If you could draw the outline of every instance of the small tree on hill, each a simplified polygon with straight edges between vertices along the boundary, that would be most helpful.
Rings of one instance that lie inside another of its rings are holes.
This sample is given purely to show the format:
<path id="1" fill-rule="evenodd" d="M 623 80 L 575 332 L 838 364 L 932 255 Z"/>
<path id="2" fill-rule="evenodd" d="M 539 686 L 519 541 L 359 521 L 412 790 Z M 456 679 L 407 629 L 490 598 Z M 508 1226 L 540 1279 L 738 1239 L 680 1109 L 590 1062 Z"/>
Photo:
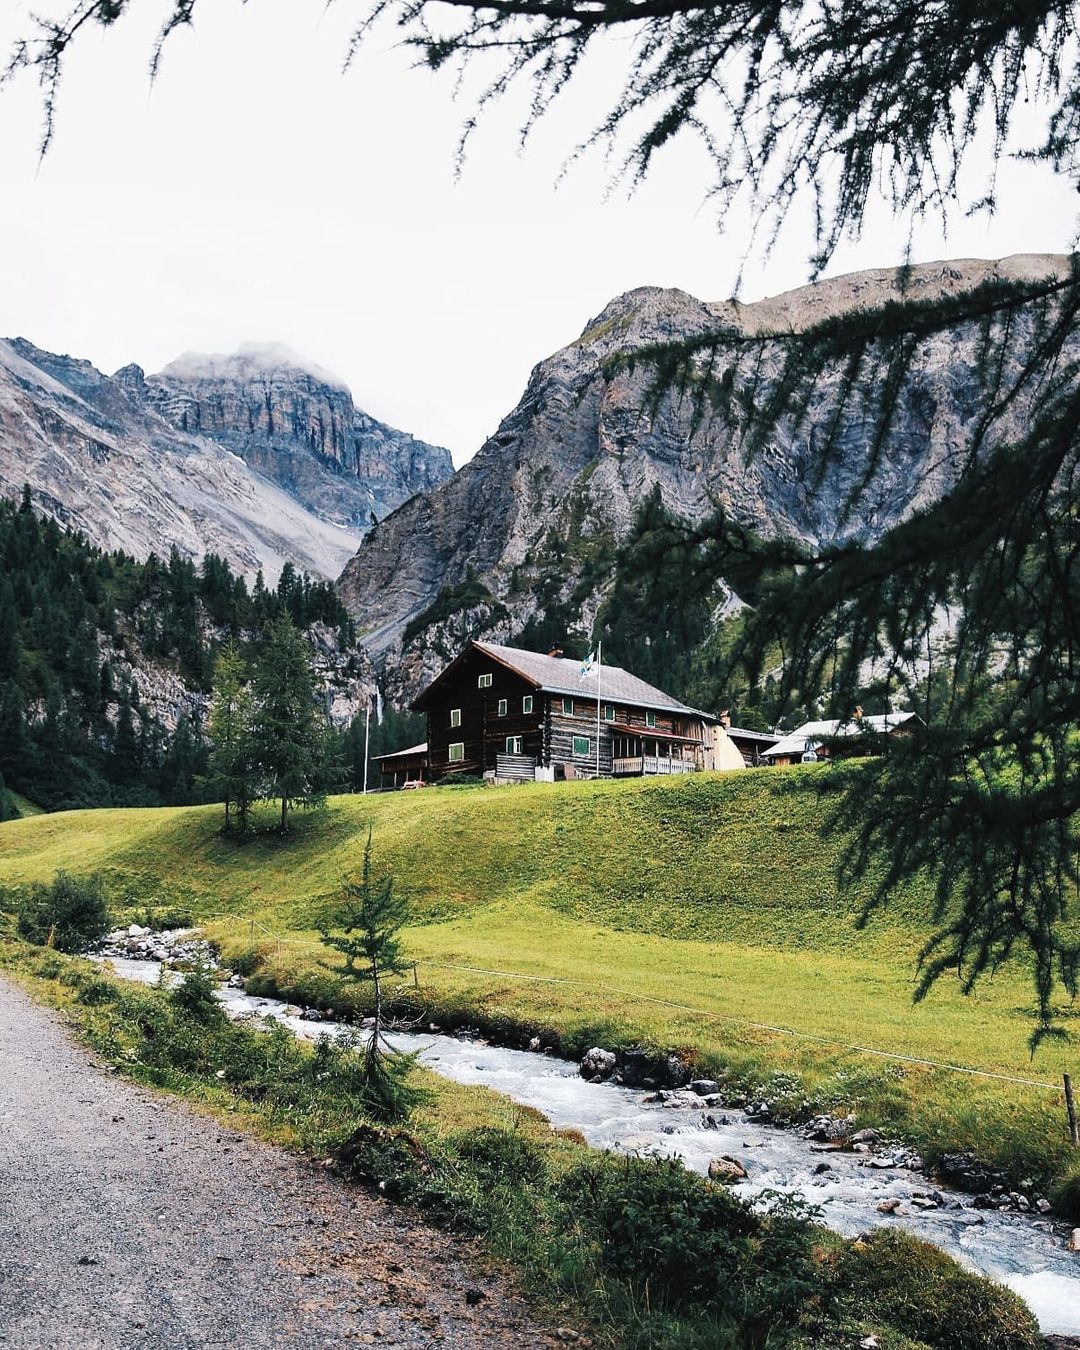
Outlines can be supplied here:
<path id="1" fill-rule="evenodd" d="M 319 925 L 323 943 L 345 957 L 341 964 L 331 967 L 348 980 L 369 983 L 373 986 L 373 1019 L 363 1056 L 364 1097 L 370 1113 L 383 1120 L 405 1118 L 416 1100 L 416 1091 L 406 1082 L 416 1057 L 395 1052 L 384 1038 L 384 979 L 390 975 L 404 973 L 409 967 L 401 948 L 399 933 L 409 914 L 407 902 L 395 892 L 393 875 L 388 872 L 377 879 L 373 876 L 372 832 L 369 826 L 360 879 L 345 880 L 340 905 Z"/>
<path id="2" fill-rule="evenodd" d="M 303 639 L 287 617 L 278 618 L 270 627 L 260 656 L 254 683 L 255 712 L 254 733 L 254 757 L 264 782 L 262 793 L 269 799 L 280 799 L 280 831 L 287 832 L 289 806 L 315 807 L 323 802 L 327 745 L 326 724 L 317 704 L 314 684 Z"/>
<path id="3" fill-rule="evenodd" d="M 245 681 L 244 665 L 235 643 L 229 642 L 220 652 L 215 665 L 213 694 L 208 727 L 212 748 L 210 763 L 210 780 L 212 788 L 223 795 L 225 808 L 225 832 L 232 829 L 231 813 L 234 809 L 241 833 L 246 832 L 250 807 L 256 791 L 254 756 L 254 706 L 251 692 Z"/>

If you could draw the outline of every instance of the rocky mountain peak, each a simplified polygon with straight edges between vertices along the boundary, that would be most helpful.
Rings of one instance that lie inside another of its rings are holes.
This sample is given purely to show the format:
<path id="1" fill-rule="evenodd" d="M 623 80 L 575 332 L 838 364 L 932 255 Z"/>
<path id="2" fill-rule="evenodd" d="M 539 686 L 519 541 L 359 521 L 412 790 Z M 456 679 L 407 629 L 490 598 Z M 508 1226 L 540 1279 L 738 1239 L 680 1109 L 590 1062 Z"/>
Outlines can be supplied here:
<path id="1" fill-rule="evenodd" d="M 352 528 L 364 529 L 415 493 L 431 489 L 447 479 L 453 471 L 449 452 L 387 426 L 356 407 L 348 387 L 336 376 L 301 357 L 283 343 L 245 344 L 232 354 L 187 353 L 146 379 L 147 395 L 161 417 L 185 433 L 212 438 L 327 519 Z"/>

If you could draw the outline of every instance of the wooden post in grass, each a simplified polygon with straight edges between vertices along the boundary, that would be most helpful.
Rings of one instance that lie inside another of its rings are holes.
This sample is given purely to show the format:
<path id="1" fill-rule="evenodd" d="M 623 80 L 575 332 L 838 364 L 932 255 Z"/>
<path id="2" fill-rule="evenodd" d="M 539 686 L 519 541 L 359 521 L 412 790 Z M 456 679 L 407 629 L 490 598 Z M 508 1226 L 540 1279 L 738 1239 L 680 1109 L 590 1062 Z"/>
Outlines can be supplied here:
<path id="1" fill-rule="evenodd" d="M 413 974 L 414 978 L 414 987 L 419 987 L 417 963 L 414 959 L 412 963 Z"/>
<path id="2" fill-rule="evenodd" d="M 1069 1122 L 1070 1136 L 1073 1146 L 1080 1146 L 1080 1125 L 1078 1121 L 1073 1091 L 1071 1075 L 1066 1072 L 1063 1076 L 1067 1114 Z"/>

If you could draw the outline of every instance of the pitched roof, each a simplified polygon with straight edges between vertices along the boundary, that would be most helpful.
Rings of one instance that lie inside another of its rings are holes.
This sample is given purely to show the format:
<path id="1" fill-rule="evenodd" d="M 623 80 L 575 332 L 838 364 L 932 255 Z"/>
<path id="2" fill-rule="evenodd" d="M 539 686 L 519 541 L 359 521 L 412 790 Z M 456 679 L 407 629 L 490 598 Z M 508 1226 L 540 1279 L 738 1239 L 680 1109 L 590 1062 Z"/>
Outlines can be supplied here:
<path id="1" fill-rule="evenodd" d="M 569 696 L 596 697 L 597 681 L 594 672 L 581 679 L 581 661 L 557 657 L 492 643 L 472 641 L 451 665 L 456 665 L 471 649 L 486 655 L 518 674 L 542 692 Z M 650 709 L 688 714 L 715 722 L 716 716 L 688 706 L 623 669 L 603 663 L 600 672 L 600 699 Z M 415 702 L 414 707 L 422 706 L 426 701 L 426 689 Z M 428 689 L 438 682 L 444 670 Z"/>
<path id="2" fill-rule="evenodd" d="M 842 721 L 838 719 L 807 722 L 781 739 L 770 749 L 763 752 L 763 757 L 771 758 L 801 755 L 805 750 L 808 743 L 822 741 L 837 737 L 857 737 L 868 730 L 878 734 L 886 734 L 914 718 L 915 712 L 894 713 L 864 716 L 856 721 Z"/>

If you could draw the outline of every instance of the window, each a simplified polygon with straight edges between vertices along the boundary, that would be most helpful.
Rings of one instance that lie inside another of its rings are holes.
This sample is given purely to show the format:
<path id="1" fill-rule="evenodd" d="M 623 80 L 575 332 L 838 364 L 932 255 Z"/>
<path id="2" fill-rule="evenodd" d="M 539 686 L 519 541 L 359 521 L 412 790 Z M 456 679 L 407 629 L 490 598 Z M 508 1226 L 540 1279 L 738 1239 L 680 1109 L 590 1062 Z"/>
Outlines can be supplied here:
<path id="1" fill-rule="evenodd" d="M 464 743 L 459 742 L 457 743 L 450 743 L 448 749 L 448 758 L 451 763 L 460 762 L 464 761 Z"/>
<path id="2" fill-rule="evenodd" d="M 591 753 L 591 742 L 590 738 L 582 736 L 573 736 L 573 753 L 575 757 L 588 757 Z"/>
<path id="3" fill-rule="evenodd" d="M 508 709 L 508 700 L 504 698 L 498 700 L 497 709 L 497 716 L 502 717 L 507 715 Z"/>
<path id="4" fill-rule="evenodd" d="M 522 710 L 523 714 L 531 714 L 533 711 L 534 703 L 534 699 L 532 695 L 527 695 L 522 697 Z"/>
<path id="5" fill-rule="evenodd" d="M 615 707 L 611 704 L 603 704 L 603 719 L 607 722 L 614 722 L 615 718 Z"/>
<path id="6" fill-rule="evenodd" d="M 492 674 L 490 673 L 481 674 L 478 678 L 478 688 L 488 688 L 492 686 L 493 678 Z"/>
<path id="7" fill-rule="evenodd" d="M 523 753 L 523 738 L 520 736 L 508 736 L 505 743 L 507 754 L 520 755 Z"/>
<path id="8" fill-rule="evenodd" d="M 652 728 L 656 728 L 656 713 L 653 711 L 646 711 L 645 716 L 645 722 L 647 727 Z"/>
<path id="9" fill-rule="evenodd" d="M 566 698 L 564 697 L 562 701 L 562 710 L 565 715 L 570 716 L 574 716 L 574 700 L 571 698 Z"/>
<path id="10" fill-rule="evenodd" d="M 450 710 L 450 725 L 453 729 L 461 726 L 461 708 L 454 708 Z"/>

